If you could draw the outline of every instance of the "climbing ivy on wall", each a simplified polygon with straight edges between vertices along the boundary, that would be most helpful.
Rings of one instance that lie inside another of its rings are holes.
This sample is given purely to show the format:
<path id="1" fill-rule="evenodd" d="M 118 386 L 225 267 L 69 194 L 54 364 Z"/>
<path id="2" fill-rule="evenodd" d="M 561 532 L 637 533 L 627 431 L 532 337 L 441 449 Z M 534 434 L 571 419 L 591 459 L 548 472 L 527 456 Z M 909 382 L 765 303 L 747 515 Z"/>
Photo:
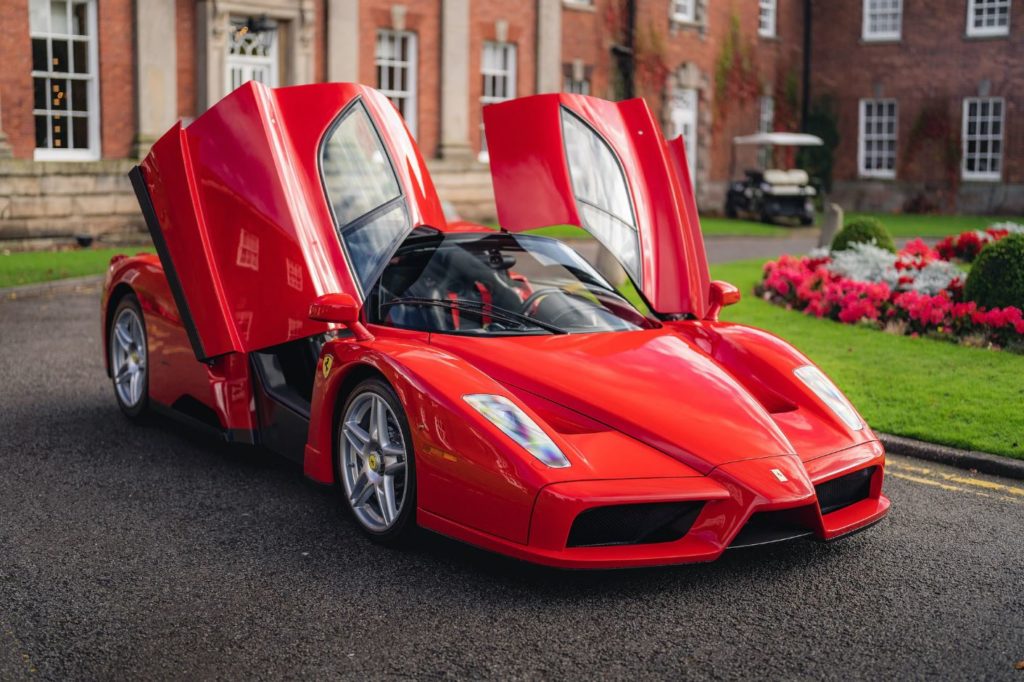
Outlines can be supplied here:
<path id="1" fill-rule="evenodd" d="M 838 109 L 834 96 L 827 94 L 814 99 L 809 107 L 806 132 L 816 135 L 823 140 L 823 147 L 802 147 L 797 157 L 797 166 L 807 171 L 811 177 L 819 180 L 826 191 L 832 190 L 834 154 L 840 140 L 838 125 Z"/>
<path id="2" fill-rule="evenodd" d="M 733 13 L 730 17 L 729 29 L 722 43 L 715 61 L 714 76 L 715 99 L 714 104 L 714 128 L 720 128 L 727 117 L 732 105 L 737 102 L 741 106 L 758 96 L 760 89 L 760 81 L 754 61 L 754 44 L 748 36 L 745 40 L 741 33 L 739 16 Z"/>
<path id="3" fill-rule="evenodd" d="M 960 128 L 954 123 L 947 101 L 936 100 L 927 103 L 920 110 L 910 130 L 901 160 L 901 175 L 908 176 L 911 165 L 916 165 L 916 174 L 925 178 L 925 191 L 909 199 L 904 209 L 911 212 L 923 212 L 953 208 L 960 184 L 961 144 Z M 938 183 L 928 181 L 936 176 L 928 172 L 935 168 L 939 174 Z"/>

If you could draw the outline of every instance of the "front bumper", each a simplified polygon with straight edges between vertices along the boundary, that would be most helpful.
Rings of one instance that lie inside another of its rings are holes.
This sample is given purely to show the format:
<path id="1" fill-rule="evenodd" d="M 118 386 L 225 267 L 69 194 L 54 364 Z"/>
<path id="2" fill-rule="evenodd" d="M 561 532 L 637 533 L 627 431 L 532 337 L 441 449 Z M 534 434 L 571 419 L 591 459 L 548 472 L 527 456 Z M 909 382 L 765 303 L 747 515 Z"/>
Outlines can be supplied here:
<path id="1" fill-rule="evenodd" d="M 735 462 L 718 467 L 705 477 L 583 481 L 553 484 L 541 489 L 534 505 L 527 544 L 519 544 L 453 523 L 420 510 L 419 519 L 421 525 L 479 546 L 526 561 L 564 568 L 616 568 L 712 561 L 728 549 L 807 535 L 828 542 L 876 523 L 886 515 L 891 502 L 881 493 L 885 459 L 883 446 L 875 440 L 804 462 L 794 455 Z M 609 505 L 698 502 L 704 503 L 684 535 L 677 540 L 603 546 L 568 546 L 573 523 L 583 511 Z M 822 514 L 815 487 L 865 469 L 873 469 L 866 479 L 863 498 Z M 761 536 L 753 532 L 755 525 L 771 531 Z"/>

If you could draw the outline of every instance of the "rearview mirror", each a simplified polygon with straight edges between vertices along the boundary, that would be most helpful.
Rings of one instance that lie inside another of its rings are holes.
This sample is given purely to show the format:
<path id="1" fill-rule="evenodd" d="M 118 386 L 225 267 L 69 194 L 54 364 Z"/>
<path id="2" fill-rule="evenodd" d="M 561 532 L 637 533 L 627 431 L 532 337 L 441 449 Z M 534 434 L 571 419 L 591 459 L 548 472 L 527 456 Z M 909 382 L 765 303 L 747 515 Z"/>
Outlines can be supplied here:
<path id="1" fill-rule="evenodd" d="M 358 340 L 368 340 L 373 338 L 369 332 L 359 321 L 360 308 L 352 296 L 344 293 L 332 293 L 319 296 L 309 308 L 309 318 L 316 321 L 341 324 L 350 329 Z"/>
<path id="2" fill-rule="evenodd" d="M 741 297 L 740 290 L 735 286 L 727 282 L 716 280 L 711 282 L 710 286 L 709 299 L 710 304 L 705 319 L 712 321 L 718 321 L 720 310 L 725 306 L 731 305 L 740 301 Z"/>

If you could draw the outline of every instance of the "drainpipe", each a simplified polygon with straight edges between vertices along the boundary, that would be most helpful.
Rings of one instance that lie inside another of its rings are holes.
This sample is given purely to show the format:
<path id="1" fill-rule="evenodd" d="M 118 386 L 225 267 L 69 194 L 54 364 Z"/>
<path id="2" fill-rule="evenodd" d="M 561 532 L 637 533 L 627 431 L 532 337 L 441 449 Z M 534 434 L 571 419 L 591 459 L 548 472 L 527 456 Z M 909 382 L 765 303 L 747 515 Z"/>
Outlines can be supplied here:
<path id="1" fill-rule="evenodd" d="M 625 15 L 624 26 L 622 26 L 622 42 L 613 44 L 611 49 L 620 77 L 622 88 L 620 94 L 622 99 L 629 99 L 635 96 L 635 50 L 636 0 L 624 0 L 622 4 Z"/>
<path id="2" fill-rule="evenodd" d="M 812 0 L 804 0 L 803 52 L 803 62 L 801 108 L 801 131 L 807 132 L 807 128 L 809 115 L 810 97 L 811 54 L 812 46 Z"/>

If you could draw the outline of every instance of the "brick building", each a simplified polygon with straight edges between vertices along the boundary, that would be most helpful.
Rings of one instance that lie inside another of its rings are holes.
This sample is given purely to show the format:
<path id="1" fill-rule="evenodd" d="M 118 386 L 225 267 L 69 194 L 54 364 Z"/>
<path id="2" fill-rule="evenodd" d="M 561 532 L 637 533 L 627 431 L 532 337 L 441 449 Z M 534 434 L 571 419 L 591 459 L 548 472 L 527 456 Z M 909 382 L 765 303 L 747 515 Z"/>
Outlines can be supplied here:
<path id="1" fill-rule="evenodd" d="M 468 218 L 493 217 L 481 124 L 483 105 L 510 97 L 563 90 L 613 98 L 645 96 L 670 134 L 684 133 L 701 207 L 719 209 L 733 163 L 731 137 L 759 130 L 799 128 L 805 92 L 810 92 L 811 123 L 833 128 L 835 193 L 848 207 L 1024 210 L 1024 161 L 1019 86 L 1024 77 L 1024 28 L 1010 19 L 1018 0 L 377 0 L 4 0 L 0 5 L 0 157 L 0 202 L 0 240 L 137 229 L 141 221 L 123 174 L 154 139 L 179 118 L 191 119 L 239 84 L 252 78 L 274 85 L 353 79 L 382 88 L 401 110 L 431 164 L 442 195 L 453 200 Z"/>
<path id="2" fill-rule="evenodd" d="M 1024 213 L 1024 6 L 1017 0 L 813 0 L 810 101 L 834 124 L 839 137 L 834 156 L 834 197 L 844 205 L 873 210 L 954 210 L 966 213 Z"/>

